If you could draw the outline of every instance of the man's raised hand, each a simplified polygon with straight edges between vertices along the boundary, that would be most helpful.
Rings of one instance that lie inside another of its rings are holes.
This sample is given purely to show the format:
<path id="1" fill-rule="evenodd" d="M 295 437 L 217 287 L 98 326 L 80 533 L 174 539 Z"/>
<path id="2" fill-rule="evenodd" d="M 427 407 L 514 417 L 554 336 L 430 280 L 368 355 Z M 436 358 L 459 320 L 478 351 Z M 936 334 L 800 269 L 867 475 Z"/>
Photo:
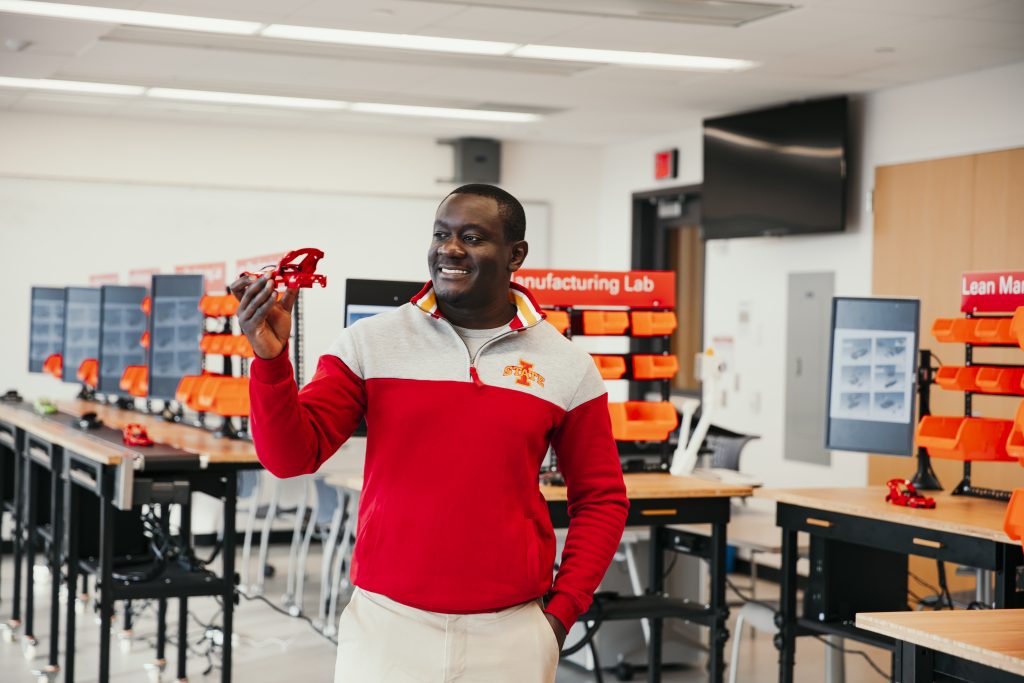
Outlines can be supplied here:
<path id="1" fill-rule="evenodd" d="M 277 357 L 285 348 L 289 340 L 291 328 L 291 312 L 298 295 L 298 288 L 288 288 L 279 300 L 276 293 L 276 286 L 272 278 L 265 275 L 258 278 L 245 275 L 230 284 L 230 291 L 240 301 L 237 316 L 242 331 L 250 342 L 256 356 L 263 359 L 271 359 Z"/>

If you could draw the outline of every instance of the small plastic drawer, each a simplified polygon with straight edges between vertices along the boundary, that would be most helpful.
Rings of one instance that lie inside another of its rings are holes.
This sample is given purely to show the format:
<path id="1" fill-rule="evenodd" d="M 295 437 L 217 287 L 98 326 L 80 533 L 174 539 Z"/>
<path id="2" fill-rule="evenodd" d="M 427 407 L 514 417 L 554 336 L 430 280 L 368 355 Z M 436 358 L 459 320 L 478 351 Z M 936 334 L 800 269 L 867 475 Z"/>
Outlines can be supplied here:
<path id="1" fill-rule="evenodd" d="M 96 388 L 98 384 L 99 365 L 97 359 L 93 358 L 89 358 L 82 361 L 77 371 L 76 375 L 79 381 L 91 388 Z"/>
<path id="2" fill-rule="evenodd" d="M 989 318 L 944 318 L 936 319 L 932 327 L 932 333 L 936 340 L 942 342 L 967 343 L 982 345 L 995 345 L 1018 344 L 1018 340 L 1012 329 L 1013 318 Z"/>
<path id="3" fill-rule="evenodd" d="M 126 366 L 119 383 L 120 388 L 131 396 L 138 398 L 143 398 L 147 396 L 148 390 L 148 366 L 141 365 L 139 366 Z"/>
<path id="4" fill-rule="evenodd" d="M 620 379 L 625 375 L 627 368 L 625 359 L 621 356 L 609 355 L 592 355 L 594 361 L 603 379 L 608 380 L 615 380 Z"/>
<path id="5" fill-rule="evenodd" d="M 233 316 L 237 312 L 238 304 L 238 300 L 231 294 L 223 295 L 205 295 L 201 297 L 199 304 L 199 309 L 206 317 L 220 317 Z"/>
<path id="6" fill-rule="evenodd" d="M 942 366 L 936 371 L 935 380 L 943 389 L 959 391 L 977 391 L 978 387 L 976 383 L 976 379 L 981 367 L 977 366 Z"/>
<path id="7" fill-rule="evenodd" d="M 57 379 L 63 379 L 63 359 L 62 354 L 52 354 L 44 360 L 43 368 L 43 372 L 49 374 Z"/>
<path id="8" fill-rule="evenodd" d="M 629 327 L 629 315 L 624 311 L 582 311 L 582 327 L 584 335 L 624 335 Z"/>
<path id="9" fill-rule="evenodd" d="M 1004 530 L 1010 539 L 1024 542 L 1024 489 L 1017 489 L 1012 493 L 1004 518 Z"/>
<path id="10" fill-rule="evenodd" d="M 249 377 L 225 377 L 219 379 L 215 387 L 211 412 L 224 417 L 243 417 L 248 416 L 250 411 L 249 390 Z"/>
<path id="11" fill-rule="evenodd" d="M 1005 448 L 1013 423 L 1009 420 L 969 417 L 956 417 L 926 416 L 921 419 L 916 431 L 917 446 L 926 448 L 932 457 L 963 461 L 1012 461 Z"/>
<path id="12" fill-rule="evenodd" d="M 1010 329 L 1011 334 L 1016 340 L 1021 349 L 1024 350 L 1024 306 L 1022 306 L 1017 308 L 1011 320 Z"/>
<path id="13" fill-rule="evenodd" d="M 613 436 L 617 441 L 665 441 L 669 435 L 678 425 L 678 416 L 673 405 L 669 402 L 655 402 L 629 401 L 621 403 L 609 403 L 609 410 L 611 419 Z"/>
<path id="14" fill-rule="evenodd" d="M 633 355 L 633 378 L 639 380 L 651 380 L 670 379 L 678 373 L 679 367 L 678 357 L 672 355 Z"/>
<path id="15" fill-rule="evenodd" d="M 226 377 L 214 374 L 201 376 L 197 382 L 193 391 L 190 396 L 190 401 L 187 407 L 198 412 L 208 412 L 212 411 L 216 394 L 217 385 Z"/>
<path id="16" fill-rule="evenodd" d="M 667 336 L 672 334 L 677 327 L 677 321 L 676 314 L 672 311 L 633 311 L 631 315 L 631 336 L 637 337 L 658 336 Z"/>
<path id="17" fill-rule="evenodd" d="M 197 384 L 202 377 L 201 375 L 190 376 L 186 375 L 180 380 L 175 393 L 175 400 L 180 404 L 184 406 L 188 405 L 193 399 L 194 394 Z"/>
<path id="18" fill-rule="evenodd" d="M 976 383 L 979 390 L 986 393 L 1001 394 L 1017 394 L 1022 392 L 1021 385 L 1024 376 L 1024 368 L 990 367 L 980 366 L 977 374 Z"/>
<path id="19" fill-rule="evenodd" d="M 545 309 L 546 319 L 548 323 L 555 327 L 558 332 L 564 335 L 570 326 L 570 314 L 566 311 Z"/>

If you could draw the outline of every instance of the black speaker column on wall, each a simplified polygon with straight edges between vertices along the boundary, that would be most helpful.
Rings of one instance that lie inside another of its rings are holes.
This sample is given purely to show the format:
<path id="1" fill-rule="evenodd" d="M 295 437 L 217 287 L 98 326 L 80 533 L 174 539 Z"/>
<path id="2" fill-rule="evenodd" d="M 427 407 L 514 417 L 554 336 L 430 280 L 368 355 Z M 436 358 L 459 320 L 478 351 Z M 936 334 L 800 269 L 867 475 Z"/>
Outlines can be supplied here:
<path id="1" fill-rule="evenodd" d="M 454 153 L 453 174 L 451 178 L 439 180 L 439 182 L 466 183 L 483 183 L 500 184 L 501 148 L 501 142 L 493 139 L 468 137 L 459 138 L 439 140 L 438 144 L 451 145 Z"/>

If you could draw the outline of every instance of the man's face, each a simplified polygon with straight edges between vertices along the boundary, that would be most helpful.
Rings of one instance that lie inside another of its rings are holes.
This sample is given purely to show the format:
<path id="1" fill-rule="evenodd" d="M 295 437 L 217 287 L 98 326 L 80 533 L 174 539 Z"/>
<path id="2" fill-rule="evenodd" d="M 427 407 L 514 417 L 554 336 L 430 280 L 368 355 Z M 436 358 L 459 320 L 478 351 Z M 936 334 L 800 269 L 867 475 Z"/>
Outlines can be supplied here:
<path id="1" fill-rule="evenodd" d="M 510 243 L 506 240 L 503 222 L 499 214 L 497 202 L 493 199 L 471 194 L 453 194 L 446 198 L 438 208 L 428 255 L 428 265 L 435 292 L 439 301 L 463 308 L 483 307 L 507 300 L 510 273 L 519 268 L 525 255 L 525 242 Z"/>

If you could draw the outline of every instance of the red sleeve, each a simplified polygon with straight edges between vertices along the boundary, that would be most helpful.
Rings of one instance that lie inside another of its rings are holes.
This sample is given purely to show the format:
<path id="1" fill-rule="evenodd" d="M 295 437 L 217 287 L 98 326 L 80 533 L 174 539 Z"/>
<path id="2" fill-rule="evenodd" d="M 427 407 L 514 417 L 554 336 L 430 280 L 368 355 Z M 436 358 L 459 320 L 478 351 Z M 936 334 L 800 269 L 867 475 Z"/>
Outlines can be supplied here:
<path id="1" fill-rule="evenodd" d="M 629 506 L 622 474 L 621 464 L 612 434 L 608 409 L 607 394 L 603 394 L 567 412 L 552 441 L 567 488 L 570 522 L 559 568 L 546 611 L 559 619 L 568 631 L 579 616 L 589 608 L 595 591 L 606 573 L 621 540 Z"/>
<path id="2" fill-rule="evenodd" d="M 297 389 L 291 364 L 286 350 L 272 360 L 256 358 L 252 361 L 250 382 L 251 432 L 258 457 L 266 469 L 278 477 L 285 478 L 315 472 L 353 433 L 363 416 L 366 404 L 365 383 L 339 357 L 328 355 L 321 356 L 314 378 L 300 390 Z"/>

